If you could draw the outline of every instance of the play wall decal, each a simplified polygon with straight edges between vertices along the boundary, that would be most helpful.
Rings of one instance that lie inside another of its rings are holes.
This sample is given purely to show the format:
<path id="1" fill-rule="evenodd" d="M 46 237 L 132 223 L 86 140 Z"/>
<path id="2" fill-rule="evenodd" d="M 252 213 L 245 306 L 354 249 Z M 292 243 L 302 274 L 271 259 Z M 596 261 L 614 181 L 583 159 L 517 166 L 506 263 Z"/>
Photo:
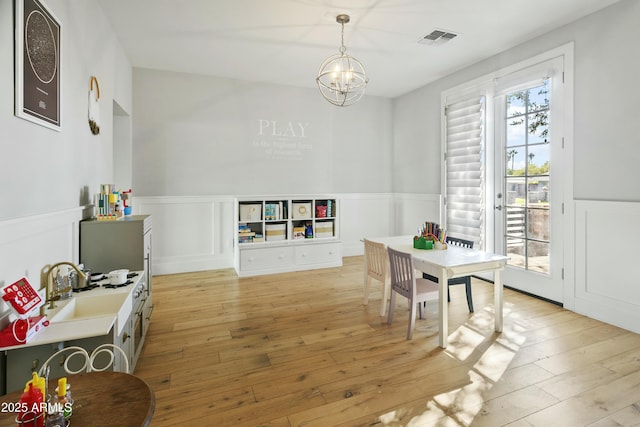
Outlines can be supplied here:
<path id="1" fill-rule="evenodd" d="M 258 119 L 255 123 L 255 134 L 252 143 L 253 147 L 264 155 L 264 159 L 275 160 L 282 160 L 303 161 L 310 155 L 313 148 L 313 144 L 309 139 L 309 132 L 311 127 L 309 122 L 291 121 L 284 121 L 264 119 Z"/>

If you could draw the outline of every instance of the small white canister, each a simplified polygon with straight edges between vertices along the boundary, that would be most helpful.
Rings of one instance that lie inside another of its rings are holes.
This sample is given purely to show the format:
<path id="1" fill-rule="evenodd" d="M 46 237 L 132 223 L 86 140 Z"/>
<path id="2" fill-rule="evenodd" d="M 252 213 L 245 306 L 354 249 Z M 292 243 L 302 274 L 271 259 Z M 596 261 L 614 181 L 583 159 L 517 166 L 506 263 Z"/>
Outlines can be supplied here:
<path id="1" fill-rule="evenodd" d="M 124 284 L 127 280 L 127 276 L 129 272 L 129 270 L 125 269 L 118 269 L 120 270 L 116 270 L 109 272 L 108 277 L 111 285 L 120 285 Z"/>

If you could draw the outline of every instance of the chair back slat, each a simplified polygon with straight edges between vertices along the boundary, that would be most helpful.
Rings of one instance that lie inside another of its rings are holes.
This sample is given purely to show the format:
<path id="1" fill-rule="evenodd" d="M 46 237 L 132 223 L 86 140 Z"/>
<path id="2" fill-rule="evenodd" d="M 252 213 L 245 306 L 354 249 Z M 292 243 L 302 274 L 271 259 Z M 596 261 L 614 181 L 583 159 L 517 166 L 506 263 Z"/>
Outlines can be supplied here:
<path id="1" fill-rule="evenodd" d="M 447 244 L 454 246 L 462 247 L 467 248 L 473 248 L 474 242 L 470 240 L 463 239 L 449 236 L 447 236 L 446 241 Z"/>
<path id="2" fill-rule="evenodd" d="M 415 294 L 415 279 L 413 262 L 411 254 L 397 251 L 389 247 L 387 250 L 389 258 L 391 285 L 392 290 L 407 298 L 412 298 Z"/>
<path id="3" fill-rule="evenodd" d="M 383 244 L 370 241 L 366 239 L 364 240 L 365 246 L 365 253 L 367 268 L 367 274 L 375 279 L 384 282 L 387 273 L 388 264 L 385 245 Z"/>

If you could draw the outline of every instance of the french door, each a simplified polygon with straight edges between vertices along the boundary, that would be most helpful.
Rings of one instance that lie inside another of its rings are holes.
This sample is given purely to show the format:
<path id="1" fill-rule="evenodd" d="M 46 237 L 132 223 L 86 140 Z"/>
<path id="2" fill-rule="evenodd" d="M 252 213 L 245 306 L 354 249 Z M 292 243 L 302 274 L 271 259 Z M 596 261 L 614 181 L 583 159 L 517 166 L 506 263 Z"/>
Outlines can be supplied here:
<path id="1" fill-rule="evenodd" d="M 494 99 L 495 140 L 494 215 L 495 227 L 494 231 L 495 251 L 510 256 L 504 274 L 505 285 L 558 302 L 563 302 L 563 211 L 564 207 L 562 158 L 563 154 L 563 62 L 561 57 L 497 80 L 496 95 Z"/>

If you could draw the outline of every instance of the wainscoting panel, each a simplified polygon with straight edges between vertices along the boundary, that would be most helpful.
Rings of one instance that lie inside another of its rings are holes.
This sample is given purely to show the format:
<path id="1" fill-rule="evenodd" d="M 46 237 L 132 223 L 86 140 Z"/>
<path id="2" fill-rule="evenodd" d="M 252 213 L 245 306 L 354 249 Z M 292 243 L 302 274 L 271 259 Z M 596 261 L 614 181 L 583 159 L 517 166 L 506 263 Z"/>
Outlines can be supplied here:
<path id="1" fill-rule="evenodd" d="M 344 194 L 338 195 L 339 199 L 340 236 L 343 246 L 343 256 L 355 256 L 364 254 L 363 238 L 368 237 L 383 236 L 391 234 L 393 229 L 393 195 L 381 193 L 369 194 L 356 193 L 358 194 Z"/>
<path id="2" fill-rule="evenodd" d="M 233 196 L 186 196 L 184 197 L 134 197 L 133 205 L 135 213 L 153 215 L 152 253 L 154 274 L 167 274 L 228 268 L 233 267 Z"/>
<path id="3" fill-rule="evenodd" d="M 79 222 L 82 218 L 84 208 L 80 207 L 46 214 L 0 221 L 0 288 L 25 276 L 34 287 L 39 288 L 41 284 L 40 272 L 46 266 L 62 261 L 78 262 L 79 256 Z M 0 301 L 0 313 L 5 314 L 10 309 L 4 301 Z"/>
<path id="4" fill-rule="evenodd" d="M 575 224 L 576 246 L 575 295 L 575 311 L 582 314 L 640 333 L 640 226 L 640 203 L 601 201 L 576 201 L 576 219 Z"/>

